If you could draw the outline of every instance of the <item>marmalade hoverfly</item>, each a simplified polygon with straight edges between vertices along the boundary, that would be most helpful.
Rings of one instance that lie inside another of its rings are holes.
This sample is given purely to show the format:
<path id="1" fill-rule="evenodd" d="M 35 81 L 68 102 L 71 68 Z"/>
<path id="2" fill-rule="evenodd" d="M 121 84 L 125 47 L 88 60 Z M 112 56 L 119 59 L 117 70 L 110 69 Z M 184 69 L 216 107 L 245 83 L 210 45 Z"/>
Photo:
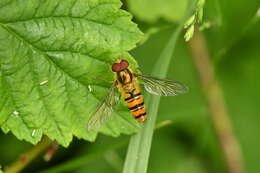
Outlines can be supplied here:
<path id="1" fill-rule="evenodd" d="M 179 82 L 173 80 L 163 79 L 148 76 L 140 74 L 136 74 L 128 67 L 129 65 L 128 61 L 126 60 L 117 59 L 116 62 L 112 66 L 112 71 L 116 73 L 116 79 L 109 90 L 107 94 L 97 109 L 92 115 L 88 123 L 88 130 L 94 130 L 100 127 L 105 123 L 112 117 L 114 108 L 117 104 L 119 102 L 119 98 L 116 93 L 116 88 L 118 88 L 121 92 L 124 99 L 131 113 L 135 118 L 138 122 L 144 122 L 147 118 L 146 110 L 145 108 L 143 95 L 141 93 L 140 86 L 138 82 L 139 77 L 144 83 L 144 88 L 150 93 L 155 95 L 164 96 L 173 96 L 187 92 L 188 88 L 184 85 Z"/>

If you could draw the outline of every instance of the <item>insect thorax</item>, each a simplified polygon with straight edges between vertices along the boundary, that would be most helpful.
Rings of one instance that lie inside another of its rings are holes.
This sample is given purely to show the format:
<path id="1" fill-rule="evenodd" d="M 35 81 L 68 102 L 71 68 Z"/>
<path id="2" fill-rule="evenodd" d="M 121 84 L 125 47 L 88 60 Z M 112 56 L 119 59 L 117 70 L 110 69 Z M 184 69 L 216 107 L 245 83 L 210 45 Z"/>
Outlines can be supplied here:
<path id="1" fill-rule="evenodd" d="M 119 72 L 117 72 L 117 80 L 122 86 L 129 85 L 132 83 L 133 83 L 133 75 L 129 69 L 125 69 Z"/>

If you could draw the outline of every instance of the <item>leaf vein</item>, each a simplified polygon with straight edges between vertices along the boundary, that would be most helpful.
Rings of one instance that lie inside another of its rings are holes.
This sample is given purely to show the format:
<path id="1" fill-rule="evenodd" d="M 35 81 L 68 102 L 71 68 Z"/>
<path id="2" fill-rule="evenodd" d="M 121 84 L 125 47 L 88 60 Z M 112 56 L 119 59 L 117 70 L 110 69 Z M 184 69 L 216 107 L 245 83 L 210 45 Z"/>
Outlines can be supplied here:
<path id="1" fill-rule="evenodd" d="M 77 83 L 78 83 L 86 88 L 85 84 L 75 78 L 70 74 L 65 71 L 57 64 L 52 60 L 52 57 L 42 50 L 38 48 L 33 45 L 28 41 L 21 36 L 17 33 L 11 29 L 4 26 L 2 27 L 7 30 L 10 34 L 14 36 L 19 40 L 22 42 L 23 42 L 28 45 L 31 49 L 34 49 L 40 52 L 44 55 L 45 55 L 44 57 L 50 61 L 48 62 L 50 62 L 60 71 L 68 76 L 69 78 Z M 93 93 L 90 93 L 94 96 L 99 100 Z M 103 87 L 105 86 L 99 85 L 97 86 Z M 98 59 L 93 58 L 93 59 L 98 60 Z"/>
<path id="2" fill-rule="evenodd" d="M 13 93 L 11 85 L 9 84 L 7 79 L 6 79 L 4 75 L 3 75 L 2 79 L 5 84 L 7 85 L 7 90 L 10 92 L 8 92 L 10 96 L 12 102 L 15 109 L 14 111 L 16 111 L 20 113 L 18 117 L 23 123 L 27 128 L 27 129 L 31 129 L 24 120 L 22 115 L 20 109 L 19 109 L 17 104 L 12 93 Z M 6 122 L 7 122 L 11 115 L 8 115 L 8 119 L 7 117 L 5 121 L 3 124 Z M 1 63 L 0 65 L 1 67 Z"/>
<path id="3" fill-rule="evenodd" d="M 45 17 L 38 17 L 26 19 L 13 21 L 9 22 L 0 22 L 4 25 L 16 23 L 21 22 L 25 22 L 37 20 L 46 19 L 68 19 L 66 18 L 73 20 L 77 20 L 82 21 L 82 20 L 99 25 L 102 25 L 109 26 L 116 29 L 120 31 L 126 32 L 132 34 L 136 34 L 136 32 L 133 32 L 129 30 L 125 30 L 117 26 L 113 25 L 113 23 L 110 24 L 103 22 L 91 19 L 72 16 L 47 16 Z M 43 20 L 44 22 L 46 21 L 44 20 Z M 121 17 L 120 15 L 119 17 Z"/>
<path id="4" fill-rule="evenodd" d="M 29 63 L 32 75 L 33 81 L 40 97 L 40 99 L 39 99 L 42 103 L 45 109 L 50 115 L 52 114 L 53 116 L 48 116 L 52 118 L 61 137 L 63 137 L 64 141 L 66 139 L 62 132 L 61 128 L 59 127 L 59 123 L 57 123 L 57 120 L 55 118 L 55 114 L 52 113 L 48 107 L 46 103 L 45 98 L 43 95 L 42 91 L 39 84 L 40 82 L 40 80 L 39 80 L 37 72 L 35 70 L 33 57 L 32 56 L 31 61 L 28 61 Z"/>

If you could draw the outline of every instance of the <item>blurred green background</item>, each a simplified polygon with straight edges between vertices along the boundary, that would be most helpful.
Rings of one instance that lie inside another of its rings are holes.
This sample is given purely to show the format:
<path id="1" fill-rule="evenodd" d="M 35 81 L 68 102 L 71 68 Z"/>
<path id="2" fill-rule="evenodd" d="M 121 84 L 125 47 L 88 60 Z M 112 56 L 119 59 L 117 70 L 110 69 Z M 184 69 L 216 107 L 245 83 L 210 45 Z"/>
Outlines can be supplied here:
<path id="1" fill-rule="evenodd" d="M 205 2 L 204 11 L 204 21 L 209 21 L 213 26 L 203 31 L 216 72 L 217 78 L 224 93 L 225 102 L 228 109 L 235 134 L 240 144 L 247 173 L 260 173 L 260 167 L 260 111 L 259 107 L 260 101 L 260 10 L 260 0 L 254 0 L 244 1 L 240 0 L 213 0 Z M 176 97 L 162 98 L 157 121 L 171 120 L 172 124 L 156 130 L 152 146 L 148 173 L 154 173 L 223 173 L 227 172 L 227 167 L 218 141 L 208 113 L 206 101 L 202 93 L 197 71 L 192 61 L 190 49 L 182 37 L 185 33 L 182 33 L 174 53 L 167 78 L 177 80 L 186 84 L 191 89 L 188 94 Z M 133 13 L 134 20 L 145 33 L 151 32 L 151 28 L 155 28 L 156 32 L 148 36 L 146 41 L 138 46 L 131 53 L 137 60 L 143 73 L 150 74 L 156 61 L 174 29 L 184 13 L 184 7 L 190 2 L 179 0 L 160 0 L 144 1 L 131 0 L 123 2 L 123 8 Z M 38 172 L 63 163 L 67 161 L 73 165 L 78 165 L 73 160 L 85 156 L 80 165 L 62 172 L 84 173 L 89 172 L 121 172 L 130 136 L 122 136 L 116 139 L 111 137 L 100 135 L 95 143 L 89 143 L 85 141 L 75 139 L 68 149 L 60 148 L 54 158 L 49 162 L 44 162 L 41 157 L 23 171 L 27 173 Z M 23 152 L 33 146 L 25 142 L 20 141 L 10 134 L 5 135 L 0 131 L 0 161 L 1 165 L 7 165 L 13 161 Z M 145 7 L 145 3 L 150 4 Z"/>

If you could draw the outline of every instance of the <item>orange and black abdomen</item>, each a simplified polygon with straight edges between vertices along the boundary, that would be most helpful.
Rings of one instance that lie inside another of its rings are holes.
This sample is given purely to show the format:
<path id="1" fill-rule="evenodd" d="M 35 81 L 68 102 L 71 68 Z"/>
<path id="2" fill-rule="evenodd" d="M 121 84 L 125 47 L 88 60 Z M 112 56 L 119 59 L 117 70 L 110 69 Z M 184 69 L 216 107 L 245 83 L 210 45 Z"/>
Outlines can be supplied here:
<path id="1" fill-rule="evenodd" d="M 144 104 L 144 100 L 140 90 L 139 87 L 134 87 L 129 90 L 125 90 L 124 93 L 124 98 L 128 107 L 128 108 L 133 116 L 140 122 L 141 122 L 145 121 L 147 117 L 145 108 Z"/>

